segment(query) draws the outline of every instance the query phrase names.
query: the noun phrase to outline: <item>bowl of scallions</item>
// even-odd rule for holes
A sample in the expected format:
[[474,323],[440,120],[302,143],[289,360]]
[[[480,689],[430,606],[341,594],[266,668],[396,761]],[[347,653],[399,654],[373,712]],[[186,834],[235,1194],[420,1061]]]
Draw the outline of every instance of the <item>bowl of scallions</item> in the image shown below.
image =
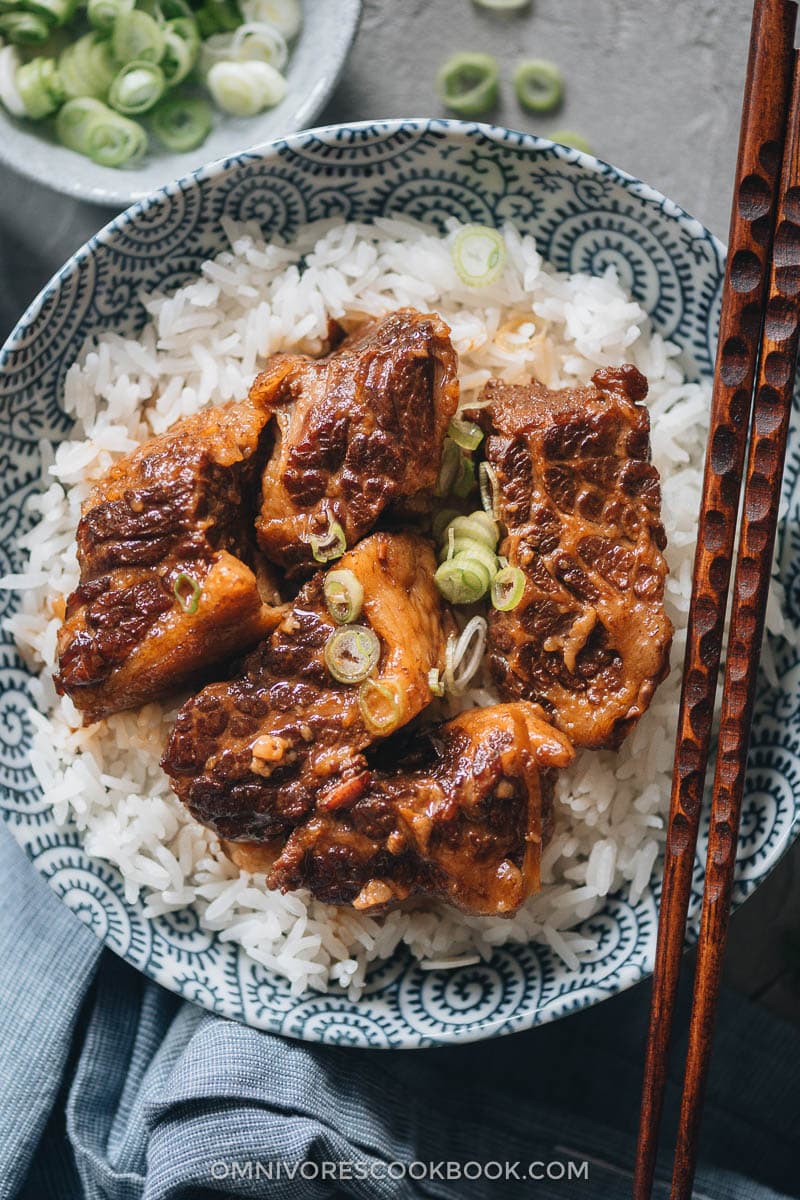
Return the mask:
[[19,172],[67,194],[101,204],[126,206],[162,185],[213,160],[228,157],[310,124],[338,80],[357,27],[362,0],[338,0],[334,5],[299,0],[0,0],[0,159]]

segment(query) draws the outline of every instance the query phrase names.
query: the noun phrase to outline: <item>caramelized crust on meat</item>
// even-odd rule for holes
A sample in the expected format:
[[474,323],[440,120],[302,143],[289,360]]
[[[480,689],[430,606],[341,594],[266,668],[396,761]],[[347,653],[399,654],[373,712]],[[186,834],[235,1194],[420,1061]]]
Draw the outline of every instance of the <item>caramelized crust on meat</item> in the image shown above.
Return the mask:
[[458,403],[457,361],[445,323],[437,316],[403,308],[378,321],[371,321],[343,341],[334,353],[316,361],[300,355],[277,355],[254,383],[250,394],[256,403],[276,409],[275,447],[263,476],[262,501],[257,527],[259,542],[266,556],[293,576],[308,574],[316,568],[308,538],[325,533],[332,519],[341,523],[349,547],[369,532],[387,506],[412,499],[434,487],[439,468],[445,432]]
[[[306,818],[319,798],[356,797],[368,782],[363,751],[375,738],[362,717],[358,686],[337,683],[324,662],[324,646],[336,627],[324,604],[324,574],[320,572],[303,587],[292,608],[270,638],[249,656],[236,679],[207,687],[182,707],[162,761],[175,791],[195,817],[229,839],[263,839],[285,831]],[[400,725],[414,718],[430,701],[429,670],[442,668],[449,624],[432,577],[436,566],[432,545],[416,535],[377,533],[338,560],[337,567],[352,570],[364,588],[364,606],[358,622],[370,626],[382,643],[376,681],[395,690],[401,704]]]
[[544,833],[543,809],[550,802],[552,768],[567,766],[574,754],[567,738],[548,725],[536,705],[521,702],[466,711],[418,741],[408,768],[392,772],[374,772],[367,791],[350,803],[333,806],[320,802],[308,821],[294,830],[276,861],[276,847],[228,846],[235,861],[250,870],[268,871],[268,885],[286,890],[303,887],[325,903],[348,904],[372,915],[414,895],[437,898],[473,914],[509,916],[540,887],[540,864]]
[[[82,582],[67,600],[65,620],[59,634],[58,691],[68,693],[88,722],[160,697],[207,673],[209,668],[252,646],[280,620],[279,598],[271,577],[255,551],[252,528],[258,454],[270,415],[248,401],[209,409],[179,423],[115,463],[89,494],[77,532],[77,550]],[[192,606],[192,579],[201,587],[195,613],[184,610]]]
[[648,383],[634,366],[597,370],[589,387],[550,391],[539,383],[517,387],[490,380],[483,393],[484,406],[474,414],[488,435],[485,454],[495,473],[497,514],[507,532],[498,552],[524,571],[526,582],[522,602],[510,612],[490,611],[490,666],[504,697],[535,700],[577,746],[616,748],[646,710],[656,687],[666,675],[673,629],[662,605],[667,569],[663,555],[666,539],[660,517],[659,475],[650,462],[649,413],[642,404]]

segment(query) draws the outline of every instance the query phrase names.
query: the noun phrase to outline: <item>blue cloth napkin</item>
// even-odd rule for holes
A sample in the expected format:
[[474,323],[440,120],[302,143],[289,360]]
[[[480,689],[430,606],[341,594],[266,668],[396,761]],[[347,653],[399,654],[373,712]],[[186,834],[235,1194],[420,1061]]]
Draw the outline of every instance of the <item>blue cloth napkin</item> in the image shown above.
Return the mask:
[[[620,1199],[630,1194],[648,989],[639,988],[559,1023],[492,1043],[417,1052],[374,1052],[315,1046],[283,1040],[205,1013],[151,983],[102,947],[37,876],[5,829],[0,829],[0,864],[5,896],[0,912],[0,1200],[201,1200],[222,1196],[305,1199],[520,1196]],[[732,995],[723,995],[703,1129],[703,1157],[694,1194],[706,1200],[757,1200],[800,1193],[800,1032]],[[680,1079],[673,1075],[667,1099],[667,1127],[673,1127]],[[667,1196],[667,1176],[662,1173],[655,1195]]]

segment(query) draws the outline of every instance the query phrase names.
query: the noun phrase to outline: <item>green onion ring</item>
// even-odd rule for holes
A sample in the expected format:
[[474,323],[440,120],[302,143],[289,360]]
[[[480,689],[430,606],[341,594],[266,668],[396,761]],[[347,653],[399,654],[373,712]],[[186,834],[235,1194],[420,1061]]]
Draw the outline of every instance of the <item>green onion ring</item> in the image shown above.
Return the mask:
[[339,558],[347,548],[346,538],[342,525],[328,513],[328,529],[323,535],[310,535],[306,539],[311,548],[315,561],[323,563]]
[[363,587],[353,572],[349,569],[331,570],[326,574],[323,588],[328,611],[337,623],[346,624],[356,620],[362,611],[364,595]]
[[120,65],[135,61],[159,62],[164,52],[164,33],[158,22],[146,12],[135,9],[128,12],[122,11],[115,21],[112,33],[112,47],[114,55]]
[[441,678],[441,674],[438,668],[432,668],[428,673],[427,679],[429,688],[432,694],[438,697],[443,697],[445,694],[445,687]]
[[[385,734],[396,728],[402,722],[403,706],[402,696],[397,688],[393,685],[378,682],[368,678],[362,683],[358,696],[361,713],[366,725],[371,732]],[[380,706],[386,710],[381,714]]]
[[476,116],[485,113],[496,104],[499,91],[498,61],[491,55],[471,52],[455,54],[442,65],[437,76],[437,88],[440,99],[452,111],[464,116]]
[[339,682],[349,684],[361,683],[372,673],[379,661],[381,649],[379,639],[372,629],[366,626],[349,624],[338,626],[330,636],[325,644],[323,653],[326,666],[333,678]]
[[16,74],[16,85],[28,117],[37,120],[52,115],[62,104],[65,97],[63,85],[55,62],[52,58],[37,57],[20,66]]
[[495,517],[497,516],[496,496],[497,492],[497,477],[494,468],[486,461],[482,461],[479,465],[478,475],[480,492],[482,504],[485,511]]
[[454,266],[461,281],[471,287],[487,286],[498,279],[503,273],[507,256],[505,241],[502,234],[492,227],[476,225],[467,225],[459,231],[452,244],[451,253]]
[[521,569],[515,566],[506,566],[499,571],[493,580],[491,586],[491,601],[494,608],[500,611],[510,611],[517,607],[523,596],[525,585],[525,577]]
[[464,499],[472,492],[475,486],[475,468],[472,459],[465,454],[461,453],[460,456],[458,473],[452,487],[452,492],[457,498]]
[[163,72],[157,64],[144,61],[133,61],[122,67],[112,83],[108,98],[109,105],[117,111],[127,115],[138,115],[146,112],[152,108],[164,94],[166,83]]
[[[184,613],[194,615],[198,610],[201,591],[200,584],[188,573],[182,572],[176,577],[173,587],[173,591],[177,601]],[[185,591],[188,586],[189,592]]]
[[0,14],[0,37],[6,37],[13,45],[37,45],[46,41],[50,33],[50,23],[40,15],[24,11],[13,11]]
[[515,91],[520,105],[528,111],[540,113],[552,112],[560,103],[563,97],[563,76],[557,65],[545,60],[526,60],[518,65],[514,73],[513,80]]
[[483,439],[483,433],[478,424],[458,418],[453,418],[448,427],[447,434],[456,445],[465,450],[474,451],[480,444]]
[[166,95],[150,113],[148,118],[152,131],[162,144],[174,152],[183,152],[191,150],[200,145],[206,138],[212,126],[212,115],[210,105],[201,97]]

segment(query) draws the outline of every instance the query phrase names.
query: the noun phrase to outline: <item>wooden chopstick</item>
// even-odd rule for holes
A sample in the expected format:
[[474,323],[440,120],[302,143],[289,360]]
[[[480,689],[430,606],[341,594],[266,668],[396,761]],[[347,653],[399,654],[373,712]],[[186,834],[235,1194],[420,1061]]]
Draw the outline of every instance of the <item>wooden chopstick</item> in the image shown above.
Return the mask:
[[755,0],[731,220],[709,434],[680,703],[664,869],[633,1194],[635,1200],[649,1200],[655,1170],[669,1050],[712,727],[737,516],[768,281],[775,207],[789,107],[797,6],[785,0]]
[[675,1200],[691,1196],[702,1104],[709,1061],[733,885],[750,731],[769,590],[800,333],[800,57],[795,53],[789,124],[783,158],[771,266],[750,441],[726,661],[700,931],[687,1056],[671,1196]]

